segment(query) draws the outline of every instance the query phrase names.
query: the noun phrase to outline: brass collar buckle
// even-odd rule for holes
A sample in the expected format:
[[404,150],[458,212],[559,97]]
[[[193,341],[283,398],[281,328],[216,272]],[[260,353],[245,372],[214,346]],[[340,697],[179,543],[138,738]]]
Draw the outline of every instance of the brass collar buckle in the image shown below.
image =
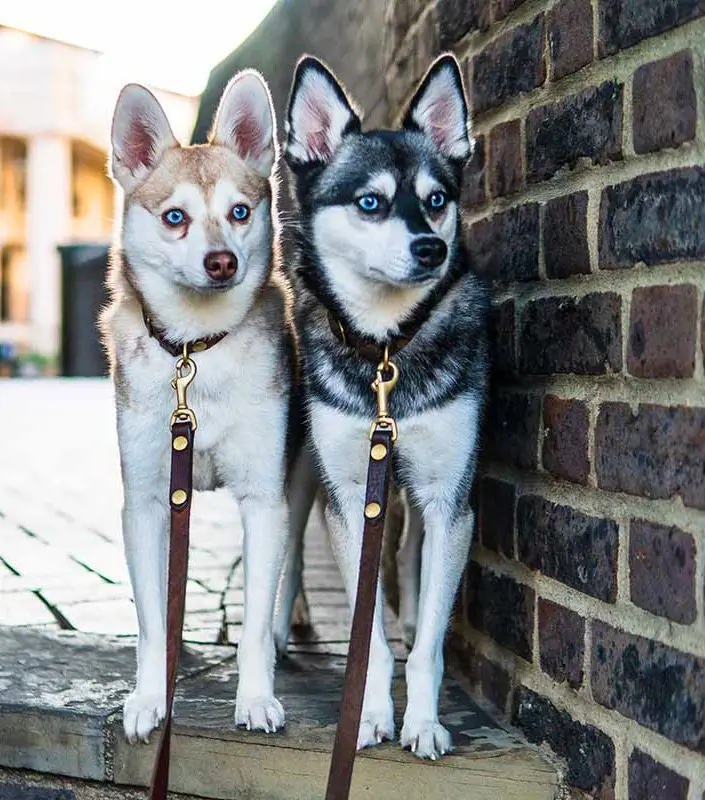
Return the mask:
[[171,428],[178,422],[183,422],[188,421],[191,425],[193,432],[197,427],[197,421],[194,411],[188,407],[186,396],[186,390],[195,377],[197,369],[195,363],[190,357],[188,351],[188,345],[186,342],[183,347],[183,353],[176,363],[175,369],[176,373],[170,384],[176,392],[177,398],[177,407],[172,414],[170,424]]

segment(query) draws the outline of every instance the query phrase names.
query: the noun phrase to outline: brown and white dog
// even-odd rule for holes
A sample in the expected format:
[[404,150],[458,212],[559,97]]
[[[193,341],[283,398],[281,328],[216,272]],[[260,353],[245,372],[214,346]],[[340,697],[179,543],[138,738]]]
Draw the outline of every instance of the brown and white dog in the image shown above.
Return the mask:
[[169,515],[168,498],[170,445],[169,420],[176,401],[171,384],[176,360],[147,332],[145,314],[168,342],[181,343],[228,332],[218,344],[194,356],[199,371],[187,398],[199,421],[195,440],[194,487],[206,490],[227,486],[237,500],[244,529],[245,621],[238,652],[239,674],[235,712],[235,724],[272,732],[284,725],[284,712],[273,691],[274,654],[272,615],[277,580],[288,536],[289,516],[286,495],[287,450],[295,355],[286,284],[275,264],[275,209],[272,171],[276,156],[275,121],[269,91],[258,73],[247,71],[235,76],[224,92],[207,145],[180,146],[157,99],[145,88],[132,84],[123,88],[115,108],[112,131],[111,175],[124,192],[124,210],[120,235],[112,256],[110,283],[112,300],[101,318],[116,394],[117,423],[124,490],[123,524],[125,549],[137,610],[139,629],[137,684],[124,705],[124,728],[129,741],[146,740],[165,715],[165,619]]

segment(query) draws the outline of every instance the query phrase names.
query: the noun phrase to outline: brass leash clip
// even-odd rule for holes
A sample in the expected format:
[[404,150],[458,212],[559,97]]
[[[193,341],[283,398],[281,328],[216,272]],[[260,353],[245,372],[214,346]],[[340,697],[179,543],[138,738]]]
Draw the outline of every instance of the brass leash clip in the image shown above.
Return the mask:
[[186,390],[195,377],[196,373],[196,364],[190,357],[188,353],[188,347],[184,343],[183,354],[176,363],[176,374],[171,383],[172,388],[176,391],[177,399],[177,407],[172,414],[170,424],[171,428],[178,422],[189,421],[194,432],[197,427],[197,421],[194,411],[188,407],[186,399]]
[[[398,367],[389,358],[388,348],[385,347],[384,360],[378,364],[376,377],[370,386],[376,395],[378,410],[377,418],[372,424],[369,435],[370,439],[377,428],[390,428],[392,433],[392,442],[397,440],[397,428],[396,423],[389,411],[388,402],[388,396],[397,383],[399,376]],[[390,377],[384,376],[391,372]]]

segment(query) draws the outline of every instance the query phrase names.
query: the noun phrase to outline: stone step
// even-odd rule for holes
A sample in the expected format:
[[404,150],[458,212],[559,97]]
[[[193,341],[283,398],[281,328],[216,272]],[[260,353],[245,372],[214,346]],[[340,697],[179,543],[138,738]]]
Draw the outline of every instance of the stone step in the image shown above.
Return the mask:
[[[323,797],[335,729],[345,660],[320,643],[293,646],[291,657],[277,669],[277,692],[287,711],[286,731],[271,736],[234,729],[233,712],[237,670],[233,648],[188,646],[183,658],[176,704],[172,749],[171,790],[204,798],[302,800]],[[157,744],[129,746],[122,733],[120,707],[132,681],[135,659],[133,639],[69,633],[48,633],[22,628],[3,628],[0,637],[0,765],[109,783],[115,786],[144,786],[148,783]],[[556,771],[530,746],[500,726],[477,706],[457,680],[447,678],[441,691],[441,719],[451,732],[458,749],[437,762],[421,761],[392,742],[359,754],[355,767],[351,798],[369,798],[372,794],[389,800],[419,798],[518,800],[552,800],[558,791]],[[398,726],[404,699],[403,662],[397,660],[394,687]]]

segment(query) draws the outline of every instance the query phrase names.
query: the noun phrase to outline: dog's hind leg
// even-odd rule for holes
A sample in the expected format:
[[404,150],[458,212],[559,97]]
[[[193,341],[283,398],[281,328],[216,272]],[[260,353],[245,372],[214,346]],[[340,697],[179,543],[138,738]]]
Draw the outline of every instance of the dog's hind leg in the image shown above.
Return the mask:
[[438,697],[443,674],[443,646],[445,633],[455,596],[466,562],[472,536],[474,519],[473,512],[467,508],[453,521],[453,509],[440,501],[428,503],[423,513],[425,533],[423,541],[419,614],[415,643],[407,661],[406,671],[408,700],[404,718],[401,739],[402,746],[411,748],[417,757],[435,759],[452,749],[451,734],[438,722]]
[[273,630],[276,649],[280,656],[286,655],[293,618],[296,625],[303,626],[310,625],[307,601],[302,580],[303,566],[304,534],[317,491],[318,483],[312,457],[308,448],[303,446],[292,472],[288,493],[288,498],[290,513],[290,530],[288,542],[278,586]]
[[419,603],[419,587],[421,563],[421,550],[423,538],[423,520],[417,509],[412,505],[404,492],[403,499],[405,511],[403,532],[400,545],[396,556],[399,593],[399,618],[402,628],[402,637],[407,648],[411,649],[414,643],[416,632]]

